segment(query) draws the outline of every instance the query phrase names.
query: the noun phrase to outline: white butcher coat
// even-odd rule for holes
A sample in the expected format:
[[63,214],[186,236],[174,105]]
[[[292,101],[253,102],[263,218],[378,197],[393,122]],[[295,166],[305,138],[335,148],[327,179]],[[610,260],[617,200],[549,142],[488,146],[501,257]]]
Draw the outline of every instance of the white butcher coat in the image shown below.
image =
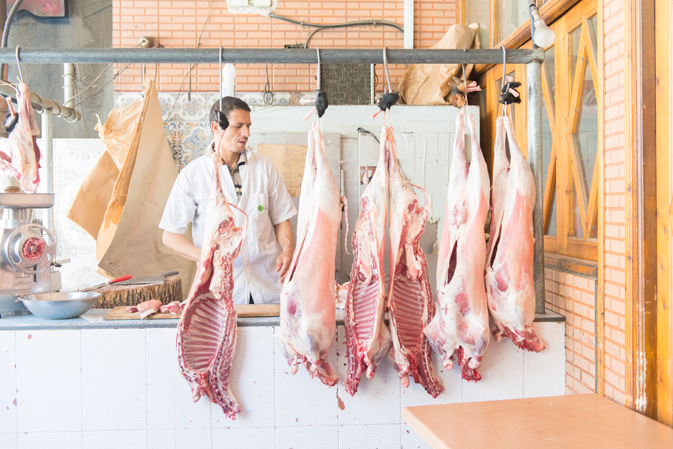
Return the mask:
[[[270,161],[262,155],[246,150],[247,163],[239,167],[242,183],[242,195],[239,203],[227,165],[222,165],[223,190],[227,201],[247,212],[248,220],[246,236],[242,244],[240,254],[234,263],[234,304],[248,304],[250,294],[255,303],[279,303],[281,285],[278,274],[275,270],[276,260],[283,250],[276,237],[274,226],[296,215],[297,211],[287,190],[278,172]],[[191,221],[194,244],[202,248],[207,214],[210,204],[213,163],[211,156],[202,156],[189,164],[181,171],[170,193],[159,227],[170,232],[183,234]],[[239,225],[243,223],[243,215],[237,210],[232,208]]]

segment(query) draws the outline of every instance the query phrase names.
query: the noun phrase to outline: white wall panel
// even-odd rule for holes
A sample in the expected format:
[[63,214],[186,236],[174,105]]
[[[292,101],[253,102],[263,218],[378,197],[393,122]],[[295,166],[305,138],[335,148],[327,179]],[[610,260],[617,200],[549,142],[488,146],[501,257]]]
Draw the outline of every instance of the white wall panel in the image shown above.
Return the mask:
[[244,448],[267,449],[273,449],[275,446],[274,436],[275,432],[274,428],[264,427],[252,428],[254,427],[245,427],[243,428],[224,428],[212,430],[212,449],[219,449]]
[[16,332],[17,398],[17,432],[53,431],[57,432],[82,431],[81,353],[79,330],[64,330],[62,331],[20,331]]
[[83,437],[81,432],[32,432],[30,433],[18,433],[17,438],[18,442],[17,449],[70,449],[82,447],[82,439]]
[[82,396],[83,430],[145,430],[147,426],[147,390],[145,329],[111,329],[109,330],[82,330]]
[[211,405],[207,398],[203,398],[196,403],[193,402],[191,389],[179,371],[175,344],[176,338],[176,328],[167,328],[163,329],[146,329],[147,361],[147,428],[155,430],[162,429],[198,429],[211,427]]
[[292,427],[277,427],[275,433],[275,448],[280,449],[338,449],[338,426],[294,426]]
[[400,448],[400,425],[354,425],[350,426],[339,427],[339,449],[360,449],[365,448],[388,449],[395,449]]
[[185,429],[163,430],[148,430],[147,435],[148,442],[147,449],[208,449],[212,448],[212,432],[211,428],[205,428],[203,429]]
[[233,359],[230,377],[230,389],[241,407],[241,411],[233,421],[226,417],[219,406],[212,405],[213,428],[222,427],[274,427],[274,353],[276,342],[274,338],[274,329],[270,327],[240,327],[238,331],[235,354]]
[[143,449],[147,448],[147,432],[144,430],[119,430],[115,431],[87,431],[83,432],[83,449]]
[[16,360],[15,356],[16,340],[16,332],[10,331],[0,332],[0,433],[10,432],[17,432],[17,410],[16,401],[17,397],[16,384]]

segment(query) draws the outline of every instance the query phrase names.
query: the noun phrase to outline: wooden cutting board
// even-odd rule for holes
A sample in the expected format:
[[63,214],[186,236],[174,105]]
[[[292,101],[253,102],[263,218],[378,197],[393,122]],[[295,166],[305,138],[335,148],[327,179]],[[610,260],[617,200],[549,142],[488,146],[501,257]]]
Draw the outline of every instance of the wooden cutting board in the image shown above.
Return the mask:
[[[235,305],[234,307],[239,318],[248,317],[274,317],[279,316],[279,304],[263,304],[261,305]],[[125,306],[120,306],[112,309],[104,315],[104,320],[140,320],[139,314],[136,312],[127,312]],[[162,313],[157,313],[149,319],[179,319],[181,314]]]

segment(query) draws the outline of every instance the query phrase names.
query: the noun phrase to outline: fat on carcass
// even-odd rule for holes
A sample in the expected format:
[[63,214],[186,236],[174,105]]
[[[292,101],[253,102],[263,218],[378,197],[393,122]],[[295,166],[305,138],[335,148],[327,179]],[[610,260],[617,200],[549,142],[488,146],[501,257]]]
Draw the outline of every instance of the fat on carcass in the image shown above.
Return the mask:
[[[488,255],[488,263],[485,275],[489,310],[496,328],[493,333],[495,340],[499,341],[505,333],[518,347],[537,352],[545,348],[545,342],[537,336],[532,326],[535,313],[535,295],[533,275],[534,251],[534,235],[532,215],[535,203],[535,182],[533,174],[516,141],[514,130],[510,118],[506,116],[497,118],[494,161],[493,208]],[[506,138],[509,142],[510,161],[507,160],[506,147]]]
[[389,284],[387,303],[390,319],[390,329],[393,343],[388,355],[396,369],[404,388],[409,386],[409,374],[433,397],[437,397],[443,390],[441,383],[433,373],[431,348],[422,328],[430,322],[435,310],[427,269],[427,263],[425,255],[419,246],[427,218],[431,211],[430,197],[426,191],[416,186],[425,196],[425,203],[420,207],[418,199],[402,176],[397,160],[396,145],[392,129],[384,126],[381,135],[381,143],[387,146],[389,153],[389,176],[390,222],[389,231],[390,251]]
[[235,216],[222,192],[221,174],[222,164],[218,154],[213,153],[212,204],[207,217],[200,261],[193,285],[184,307],[177,331],[177,348],[180,371],[191,387],[194,403],[205,395],[214,403],[220,406],[227,417],[234,419],[241,409],[229,388],[229,376],[235,349],[237,333],[236,322],[237,318],[232,296],[234,287],[233,264],[239,253],[247,226],[247,216],[238,208],[245,220],[241,227],[237,225]]
[[447,198],[446,218],[442,231],[437,270],[437,291],[438,309],[432,321],[424,330],[435,350],[440,356],[446,368],[450,369],[454,366],[451,357],[455,356],[461,367],[463,379],[478,381],[481,377],[477,370],[489,342],[489,320],[484,278],[486,259],[486,243],[484,233],[485,222],[489,206],[489,181],[486,164],[476,138],[473,115],[469,115],[469,125],[472,136],[471,143],[471,164],[467,163],[465,156],[465,126],[463,109],[456,116],[456,138],[453,151]]
[[338,375],[327,360],[329,349],[335,339],[336,330],[335,311],[336,286],[335,279],[335,259],[337,244],[337,235],[341,221],[342,200],[326,160],[324,137],[314,122],[308,136],[308,148],[301,189],[297,228],[297,242],[296,249],[281,291],[280,302],[280,330],[278,334],[278,343],[286,358],[292,374],[297,372],[299,363],[303,363],[312,378],[316,376],[325,384],[333,387],[338,382]]
[[0,149],[0,169],[19,180],[23,190],[28,193],[35,193],[39,184],[40,151],[35,138],[40,133],[36,122],[28,91],[27,85],[20,82],[17,86],[17,97],[18,121],[9,135],[9,155]]
[[392,342],[390,332],[384,320],[386,301],[386,291],[384,267],[385,240],[388,204],[388,153],[385,140],[381,140],[379,159],[374,175],[362,194],[360,213],[354,229],[352,240],[354,260],[347,292],[344,317],[348,364],[347,378],[344,384],[347,392],[353,396],[357,391],[362,373],[366,371],[367,378],[372,379],[378,365],[387,353]]

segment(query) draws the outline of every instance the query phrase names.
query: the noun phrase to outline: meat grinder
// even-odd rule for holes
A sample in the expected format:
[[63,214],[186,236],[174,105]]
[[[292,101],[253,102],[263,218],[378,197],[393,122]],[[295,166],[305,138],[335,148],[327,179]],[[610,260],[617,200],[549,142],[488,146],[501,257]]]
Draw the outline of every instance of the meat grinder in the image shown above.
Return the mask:
[[51,268],[56,252],[55,238],[49,230],[40,224],[32,222],[33,209],[48,209],[54,205],[54,194],[38,193],[33,194],[15,193],[0,193],[0,209],[2,213],[0,220],[0,318],[8,316],[28,313],[21,302],[16,302],[17,297],[25,295],[52,291]]

